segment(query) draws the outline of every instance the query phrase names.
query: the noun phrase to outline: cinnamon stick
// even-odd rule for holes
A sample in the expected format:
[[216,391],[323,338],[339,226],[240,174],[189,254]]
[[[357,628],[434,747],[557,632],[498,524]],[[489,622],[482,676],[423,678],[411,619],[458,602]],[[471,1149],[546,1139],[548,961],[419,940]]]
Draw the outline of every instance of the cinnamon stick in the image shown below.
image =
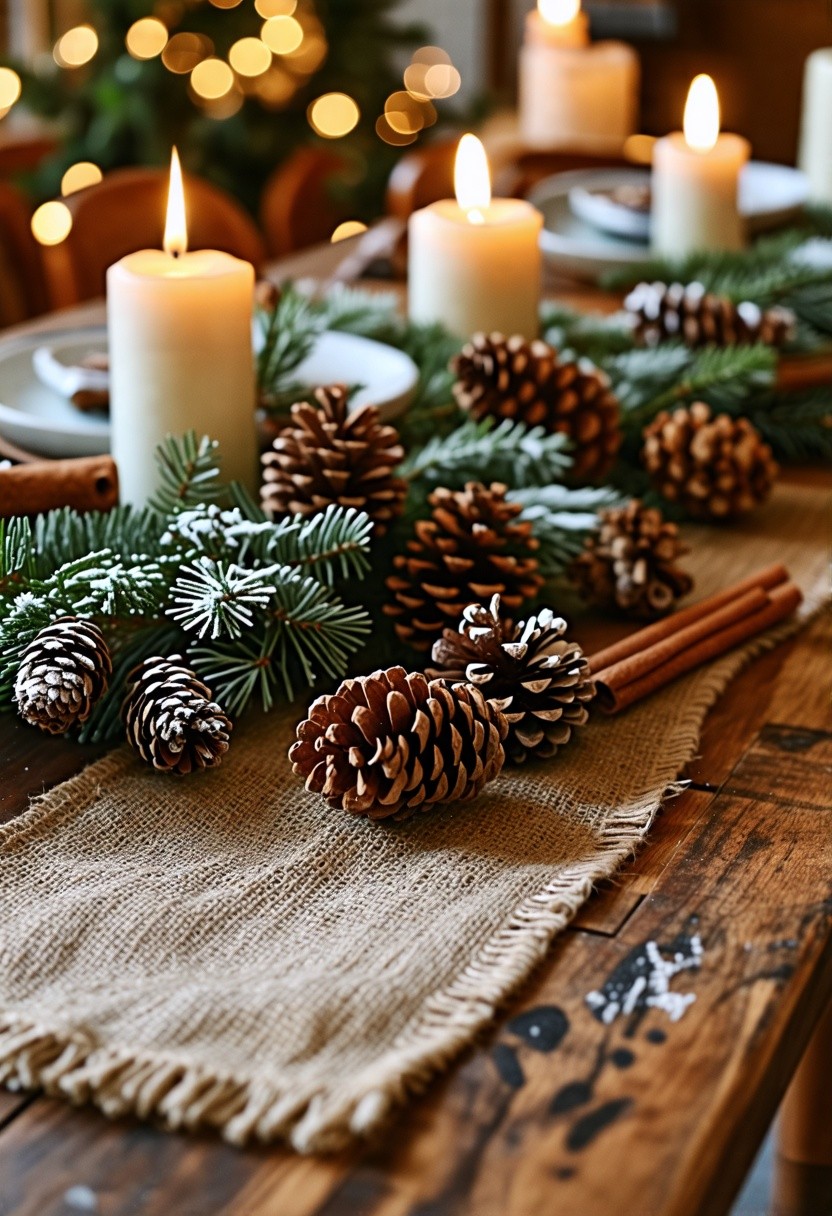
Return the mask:
[[777,387],[782,391],[799,391],[816,387],[825,387],[832,384],[832,352],[818,355],[788,358],[780,361],[777,377]]
[[596,678],[612,689],[618,690],[631,683],[638,681],[679,654],[713,634],[721,631],[768,607],[770,598],[766,591],[758,587],[745,594],[653,644],[598,671]]
[[589,660],[592,671],[597,673],[633,655],[641,653],[649,647],[677,633],[682,629],[704,618],[734,600],[738,599],[757,588],[767,591],[789,580],[789,575],[785,567],[779,563],[768,567],[705,599],[632,634],[592,656]]
[[640,678],[617,689],[605,683],[603,671],[598,678],[598,704],[605,713],[614,714],[645,698],[691,670],[712,660],[786,619],[796,610],[804,597],[796,585],[790,583],[776,588],[771,592],[767,606],[706,637]]
[[0,518],[16,515],[30,515],[61,507],[72,507],[79,511],[110,510],[118,503],[118,476],[115,462],[107,455],[72,459],[35,461],[0,470]]

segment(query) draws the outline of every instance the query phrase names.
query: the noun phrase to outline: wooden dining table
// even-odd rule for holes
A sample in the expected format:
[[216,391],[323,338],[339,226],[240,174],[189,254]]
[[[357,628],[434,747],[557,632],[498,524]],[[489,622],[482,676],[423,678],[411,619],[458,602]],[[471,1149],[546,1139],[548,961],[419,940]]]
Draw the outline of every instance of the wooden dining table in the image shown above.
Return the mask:
[[[717,1216],[728,1211],[776,1114],[781,1111],[773,1208],[781,1216],[828,1216],[832,1205],[832,730],[829,700],[832,623],[826,613],[743,671],[708,715],[697,756],[684,771],[685,791],[669,798],[639,855],[590,898],[534,976],[479,1042],[421,1096],[414,1098],[378,1141],[334,1156],[308,1159],[277,1146],[236,1149],[213,1136],[176,1134],[130,1119],[111,1122],[93,1108],[75,1108],[37,1093],[0,1092],[0,1216],[64,1216],[76,1212],[118,1216]],[[0,720],[0,823],[25,813],[31,797],[74,774],[101,752],[43,736],[6,714]],[[641,1010],[611,1026],[595,1014],[586,996],[627,984],[656,952],[681,962],[667,974],[671,990],[687,997],[677,1021],[661,1009]],[[300,254],[271,268],[273,277],[329,277],[343,254],[330,247]],[[0,335],[0,346],[28,331],[101,322],[104,306],[95,302]],[[616,300],[590,289],[556,284],[560,300],[581,307],[612,308]],[[595,623],[584,645],[599,646],[621,634],[621,626]],[[804,469],[784,474],[803,484],[829,485],[828,471]],[[684,945],[695,932],[705,947],[701,960],[686,960]]]

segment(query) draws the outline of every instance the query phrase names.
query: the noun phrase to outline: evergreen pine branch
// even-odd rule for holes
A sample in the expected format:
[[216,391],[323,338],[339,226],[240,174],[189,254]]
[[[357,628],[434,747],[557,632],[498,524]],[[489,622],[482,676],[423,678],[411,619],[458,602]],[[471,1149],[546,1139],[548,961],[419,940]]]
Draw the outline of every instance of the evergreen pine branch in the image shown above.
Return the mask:
[[370,568],[369,553],[373,530],[372,520],[366,513],[331,503],[324,511],[305,518],[289,517],[261,532],[256,541],[258,556],[263,560],[300,571],[332,587],[340,579],[362,579]]
[[822,387],[793,394],[765,394],[750,402],[744,412],[763,437],[771,446],[777,459],[793,463],[804,461],[832,461],[832,388]]
[[632,350],[635,344],[634,330],[631,318],[624,311],[607,316],[599,314],[583,314],[561,305],[544,305],[541,314],[541,329],[544,340],[557,351],[563,360],[586,358],[597,364],[612,356]]
[[156,448],[160,479],[159,487],[150,500],[151,508],[164,516],[219,498],[225,488],[220,479],[218,444],[207,437],[197,439],[196,432],[192,430],[181,437],[168,437]]
[[266,711],[282,692],[290,701],[298,688],[314,686],[320,671],[336,680],[346,674],[349,659],[358,649],[372,627],[368,614],[360,607],[346,607],[342,601],[312,578],[292,574],[278,582],[267,618],[260,620],[254,630],[237,644],[224,641],[195,647],[189,652],[195,668],[210,685],[217,700],[233,714],[240,714],[257,695]]
[[274,583],[284,573],[277,567],[248,569],[204,556],[181,568],[171,590],[170,602],[166,609],[166,615],[199,638],[209,637],[215,640],[222,637],[236,640],[253,627],[257,616],[263,615],[277,589]]
[[35,551],[31,525],[27,517],[12,517],[8,519],[0,519],[0,595],[8,594],[10,589],[28,580],[34,570]]
[[288,397],[296,399],[300,387],[294,375],[300,365],[311,353],[317,339],[325,326],[326,318],[323,310],[291,284],[283,284],[276,307],[272,310],[257,309],[255,320],[259,341],[257,360],[257,378],[260,400],[270,411],[284,408]]
[[61,565],[84,557],[93,551],[109,550],[126,560],[158,558],[160,554],[159,538],[162,528],[162,517],[149,508],[138,510],[128,506],[118,506],[107,512],[93,512],[81,513],[71,508],[55,509],[35,518],[32,532],[33,554],[33,575],[43,578]]
[[422,447],[411,452],[400,467],[399,474],[412,483],[419,483],[423,492],[428,487],[439,485],[452,489],[461,489],[469,481],[502,482],[519,488],[544,485],[561,480],[572,464],[567,437],[558,433],[546,433],[542,427],[531,428],[506,420],[497,424],[491,418],[478,422],[467,420],[447,437],[437,436]]
[[127,679],[134,668],[148,658],[154,656],[169,656],[182,649],[182,633],[174,626],[161,626],[154,623],[130,634],[120,642],[118,636],[108,633],[108,639],[113,659],[113,672],[107,693],[95,706],[89,719],[82,726],[78,736],[79,742],[96,744],[115,743],[124,738],[124,728],[121,721],[121,708],[124,698]]
[[523,506],[521,519],[532,524],[533,533],[540,545],[536,553],[542,575],[548,579],[559,576],[583,547],[585,538],[597,529],[599,510],[625,502],[625,496],[611,487],[575,489],[555,485],[510,492],[507,498]]

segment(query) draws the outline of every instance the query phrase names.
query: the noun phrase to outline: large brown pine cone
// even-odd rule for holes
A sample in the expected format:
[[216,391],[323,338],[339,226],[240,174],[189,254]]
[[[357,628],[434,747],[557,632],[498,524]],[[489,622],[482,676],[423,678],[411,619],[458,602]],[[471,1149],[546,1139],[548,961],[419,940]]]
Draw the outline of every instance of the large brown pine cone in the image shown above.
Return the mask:
[[573,729],[587,723],[587,705],[595,695],[595,685],[580,646],[565,639],[566,622],[547,608],[516,626],[501,616],[500,597],[494,596],[488,608],[478,603],[466,607],[458,631],[447,629],[432,648],[433,667],[426,669],[427,678],[473,684],[504,713],[510,729],[504,745],[508,756],[514,763],[523,763],[528,756],[551,757],[570,740]]
[[500,594],[507,610],[516,612],[525,601],[535,596],[543,583],[535,554],[538,545],[529,522],[517,522],[522,507],[506,500],[507,486],[495,482],[488,487],[470,482],[463,491],[456,492],[441,488],[430,494],[431,518],[415,523],[415,538],[408,542],[408,553],[394,557],[394,573],[386,581],[394,599],[383,610],[394,619],[398,638],[419,650],[428,650],[445,627],[457,623],[467,605]]
[[379,535],[391,520],[401,514],[407,490],[406,483],[392,474],[403,458],[404,451],[395,428],[381,423],[376,408],[368,406],[350,411],[346,388],[336,385],[316,390],[316,404],[305,402],[295,404],[291,409],[292,420],[273,441],[271,450],[263,455],[263,482],[261,493],[262,508],[273,516],[318,513],[333,503],[365,511],[373,520]]
[[607,375],[586,361],[561,362],[556,351],[542,340],[528,341],[518,335],[507,339],[501,334],[476,334],[451,363],[457,379],[453,392],[459,406],[477,420],[487,417],[512,420],[566,434],[574,445],[571,479],[577,482],[599,481],[614,465],[621,442],[619,421],[620,409]]
[[654,485],[666,499],[680,503],[688,514],[697,519],[718,520],[735,517],[751,510],[768,496],[779,470],[770,449],[748,419],[721,414],[713,418],[709,406],[701,402],[669,413],[661,412],[644,431],[643,461]]
[[335,695],[319,697],[309,709],[309,717],[297,727],[297,740],[289,751],[294,771],[305,779],[306,789],[323,795],[332,807],[372,819],[407,818],[418,810],[427,811],[437,804],[471,800],[500,772],[504,762],[503,739],[508,728],[504,717],[473,685],[451,689],[444,681],[429,682],[422,674],[407,674],[403,668],[395,667],[365,677],[343,681]]
[[584,551],[572,562],[568,575],[588,603],[637,619],[648,620],[665,615],[674,607],[676,600],[689,593],[693,586],[693,579],[676,564],[676,559],[688,551],[681,541],[675,524],[665,522],[660,511],[645,507],[636,499],[624,506],[600,511],[600,526],[597,534],[586,539]]
[[128,692],[121,708],[128,741],[141,758],[157,770],[181,775],[218,766],[228,749],[232,725],[226,714],[211,698],[211,692],[183,662],[181,656],[175,655],[167,659],[157,656],[145,660],[128,676]]
[[87,720],[97,702],[105,694],[112,671],[112,662],[107,644],[99,628],[92,622],[67,616],[58,619],[40,631],[23,652],[15,681],[14,696],[20,716],[27,722],[51,734],[62,734]]
[[681,340],[691,347],[762,343],[781,348],[794,337],[796,319],[792,310],[779,306],[764,309],[749,301],[737,304],[726,298],[707,292],[702,283],[694,282],[685,285],[678,283],[642,282],[625,299],[625,308],[634,318],[636,335],[645,346],[652,347],[666,340]]

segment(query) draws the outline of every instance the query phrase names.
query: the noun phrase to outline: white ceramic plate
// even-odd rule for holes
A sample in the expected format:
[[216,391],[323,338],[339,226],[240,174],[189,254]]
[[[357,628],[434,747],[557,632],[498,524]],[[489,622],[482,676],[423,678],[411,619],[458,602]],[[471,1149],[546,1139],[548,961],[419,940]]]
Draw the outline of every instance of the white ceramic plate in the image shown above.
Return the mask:
[[[545,219],[541,242],[544,253],[557,269],[583,278],[596,279],[611,270],[622,267],[638,267],[651,259],[651,253],[646,242],[649,236],[649,217],[615,203],[599,193],[624,185],[643,184],[647,178],[648,170],[580,170],[556,175],[539,183],[529,195],[530,201],[542,211]],[[807,200],[808,187],[804,173],[787,167],[754,162],[742,174],[740,189],[740,205],[752,231],[761,231],[786,221],[798,213]]]
[[[102,454],[109,450],[109,421],[100,414],[82,414],[66,399],[41,383],[34,373],[31,356],[38,347],[48,345],[58,359],[70,365],[89,353],[107,351],[106,331],[101,327],[33,336],[0,345],[0,434],[15,444],[47,456],[64,457]],[[378,407],[383,417],[392,418],[404,410],[412,397],[420,375],[411,358],[398,350],[366,338],[338,332],[322,334],[311,354],[296,371],[298,381],[309,387],[336,382],[363,386],[353,399],[354,407],[369,403]]]

